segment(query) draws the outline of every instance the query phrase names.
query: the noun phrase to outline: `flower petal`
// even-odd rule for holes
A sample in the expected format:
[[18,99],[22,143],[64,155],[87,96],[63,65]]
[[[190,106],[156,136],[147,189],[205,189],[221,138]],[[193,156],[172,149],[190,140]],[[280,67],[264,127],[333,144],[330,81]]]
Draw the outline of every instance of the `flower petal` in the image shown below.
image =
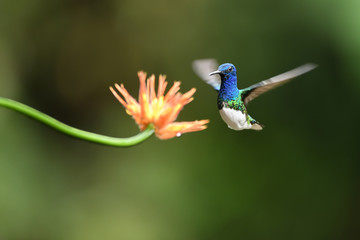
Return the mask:
[[176,94],[180,89],[180,82],[176,81],[178,82],[174,82],[173,86],[170,88],[168,92],[165,96],[165,100],[166,102],[169,101],[174,98]]
[[158,98],[162,97],[164,95],[167,84],[168,83],[164,80],[166,80],[166,76],[164,75],[160,75],[159,78],[158,92],[157,95]]
[[190,132],[199,131],[203,130],[207,128],[206,124],[210,121],[208,120],[201,120],[199,121],[185,122],[181,122],[173,123],[166,125],[164,128],[160,129],[155,129],[155,133],[158,138],[163,139],[167,139],[172,138],[176,136],[180,136],[184,133]]

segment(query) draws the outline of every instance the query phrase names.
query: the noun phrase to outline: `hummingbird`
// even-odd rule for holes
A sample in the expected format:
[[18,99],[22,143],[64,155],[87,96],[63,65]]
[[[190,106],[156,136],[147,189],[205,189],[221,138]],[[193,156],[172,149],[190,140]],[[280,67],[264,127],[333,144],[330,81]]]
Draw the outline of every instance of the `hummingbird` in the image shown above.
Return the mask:
[[318,66],[312,63],[307,63],[289,71],[242,89],[238,89],[237,84],[237,78],[236,69],[234,65],[230,63],[226,63],[219,65],[215,59],[200,59],[194,61],[192,65],[195,73],[218,92],[217,105],[221,117],[230,129],[237,130],[249,129],[256,130],[262,130],[264,126],[248,114],[247,107],[248,103],[260,95],[293,79],[312,70]]

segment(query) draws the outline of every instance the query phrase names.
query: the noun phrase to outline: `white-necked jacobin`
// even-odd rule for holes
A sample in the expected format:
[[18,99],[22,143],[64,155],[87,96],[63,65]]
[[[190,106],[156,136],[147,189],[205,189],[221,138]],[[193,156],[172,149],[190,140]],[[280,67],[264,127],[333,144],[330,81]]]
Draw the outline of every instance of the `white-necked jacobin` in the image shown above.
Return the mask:
[[234,65],[230,63],[226,63],[219,66],[215,59],[200,59],[193,62],[193,68],[196,74],[215,89],[218,93],[217,104],[221,116],[230,129],[236,130],[241,130],[245,129],[262,130],[263,126],[249,115],[246,106],[247,108],[248,103],[263,93],[271,89],[279,86],[298,76],[310,71],[318,66],[312,63],[308,63],[289,71],[266,80],[260,82],[243,89],[238,89],[237,84],[237,80],[236,69]]

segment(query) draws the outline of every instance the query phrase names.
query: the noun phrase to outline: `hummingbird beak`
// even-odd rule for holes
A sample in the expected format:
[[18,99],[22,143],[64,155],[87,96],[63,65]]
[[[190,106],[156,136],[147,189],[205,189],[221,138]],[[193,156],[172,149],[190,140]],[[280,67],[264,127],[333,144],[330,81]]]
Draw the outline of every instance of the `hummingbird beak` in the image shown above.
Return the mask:
[[217,74],[221,74],[221,71],[217,70],[217,71],[212,72],[208,75],[211,76]]

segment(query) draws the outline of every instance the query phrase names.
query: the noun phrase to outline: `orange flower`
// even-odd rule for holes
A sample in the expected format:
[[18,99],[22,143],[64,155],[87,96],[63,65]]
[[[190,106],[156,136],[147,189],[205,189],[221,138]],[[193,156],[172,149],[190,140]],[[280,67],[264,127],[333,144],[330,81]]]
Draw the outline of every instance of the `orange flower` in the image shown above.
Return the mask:
[[184,94],[179,93],[180,87],[180,82],[175,82],[166,95],[164,95],[167,84],[165,80],[166,76],[160,74],[157,94],[155,90],[155,76],[151,75],[146,81],[146,73],[139,71],[138,75],[140,82],[139,101],[136,101],[122,85],[115,84],[116,89],[122,94],[122,98],[111,86],[110,89],[113,94],[126,109],[127,113],[132,116],[138,125],[141,131],[145,130],[150,125],[154,126],[156,136],[161,139],[169,139],[187,132],[192,132],[206,129],[206,125],[210,120],[204,120],[188,122],[174,122],[184,106],[192,101],[192,97],[196,90],[195,87]]

